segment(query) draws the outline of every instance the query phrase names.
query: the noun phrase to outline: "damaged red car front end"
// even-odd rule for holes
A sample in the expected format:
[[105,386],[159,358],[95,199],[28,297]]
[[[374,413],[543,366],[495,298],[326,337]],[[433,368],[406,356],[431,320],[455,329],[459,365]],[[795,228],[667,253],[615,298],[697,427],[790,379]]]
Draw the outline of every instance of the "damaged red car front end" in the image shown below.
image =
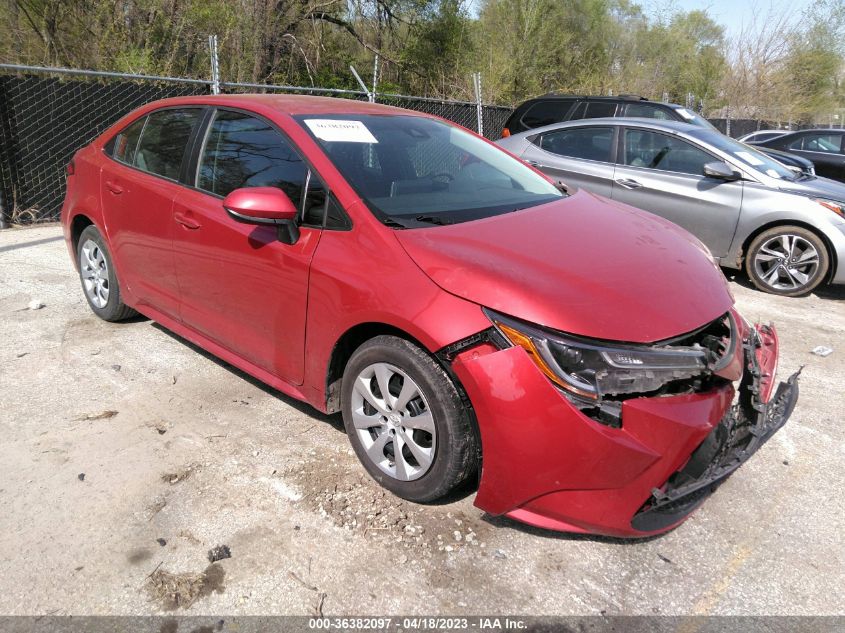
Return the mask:
[[[749,326],[733,310],[720,321],[729,327],[718,348],[720,352],[698,376],[652,394],[610,400],[607,406],[586,406],[549,380],[522,346],[510,344],[500,332],[502,324],[489,332],[487,342],[454,354],[452,365],[472,402],[476,403],[484,455],[483,472],[475,505],[494,515],[504,515],[541,528],[624,537],[643,537],[667,531],[685,520],[727,478],[787,421],[798,397],[797,374],[773,391],[779,341],[773,326]],[[682,343],[700,344],[695,333]]]

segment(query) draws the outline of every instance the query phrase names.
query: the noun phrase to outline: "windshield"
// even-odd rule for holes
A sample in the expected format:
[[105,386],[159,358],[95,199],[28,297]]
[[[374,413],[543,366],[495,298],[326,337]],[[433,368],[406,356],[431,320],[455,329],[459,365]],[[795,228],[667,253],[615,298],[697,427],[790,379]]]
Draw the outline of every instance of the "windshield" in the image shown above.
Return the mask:
[[297,120],[318,142],[343,176],[383,222],[407,228],[433,224],[451,224],[506,213],[546,203],[564,196],[559,189],[524,164],[466,131],[436,120],[410,115],[347,115],[297,116]]
[[761,152],[753,147],[735,140],[720,133],[703,135],[695,134],[703,141],[728,154],[734,160],[754,170],[773,178],[790,181],[794,181],[796,177],[795,173],[781,163]]

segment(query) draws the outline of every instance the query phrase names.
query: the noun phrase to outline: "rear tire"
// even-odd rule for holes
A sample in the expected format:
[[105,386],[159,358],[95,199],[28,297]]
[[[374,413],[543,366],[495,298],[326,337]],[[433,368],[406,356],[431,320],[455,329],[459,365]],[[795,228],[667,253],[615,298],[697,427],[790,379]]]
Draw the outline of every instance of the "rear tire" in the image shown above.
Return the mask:
[[92,225],[83,230],[77,242],[77,262],[84,295],[93,312],[102,319],[111,322],[121,321],[137,315],[136,311],[122,302],[119,284],[111,256],[104,238],[96,227]]
[[829,270],[830,258],[825,242],[812,231],[798,226],[785,225],[771,228],[758,235],[750,244],[745,259],[745,268],[750,281],[760,290],[777,295],[794,297],[810,293],[824,281]]
[[406,340],[393,336],[378,336],[366,342],[353,353],[344,371],[341,393],[342,410],[345,428],[358,458],[368,472],[378,483],[398,496],[414,502],[430,502],[447,495],[477,473],[480,459],[479,440],[471,414],[464,405],[453,382],[443,369],[428,353]]

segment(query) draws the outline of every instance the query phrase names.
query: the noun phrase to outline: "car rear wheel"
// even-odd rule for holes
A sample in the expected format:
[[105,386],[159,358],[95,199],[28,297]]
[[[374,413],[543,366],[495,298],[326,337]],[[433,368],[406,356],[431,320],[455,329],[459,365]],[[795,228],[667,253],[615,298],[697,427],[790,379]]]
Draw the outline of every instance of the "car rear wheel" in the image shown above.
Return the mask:
[[355,452],[370,475],[384,487],[401,497],[416,502],[428,502],[447,495],[477,472],[479,460],[479,443],[470,413],[463,404],[455,385],[440,365],[426,352],[408,341],[394,336],[378,336],[366,342],[353,353],[344,371],[341,396],[344,424]]
[[809,293],[824,281],[829,268],[829,255],[826,247],[821,238],[811,231],[797,226],[780,226],[765,231],[756,237],[750,244],[746,258],[746,271],[753,284],[759,289],[771,293],[786,296],[799,296]]
[[78,268],[83,290],[89,305],[96,315],[109,322],[119,321],[135,316],[137,312],[122,302],[119,284],[109,251],[101,234],[95,226],[89,226],[81,232],[77,245]]

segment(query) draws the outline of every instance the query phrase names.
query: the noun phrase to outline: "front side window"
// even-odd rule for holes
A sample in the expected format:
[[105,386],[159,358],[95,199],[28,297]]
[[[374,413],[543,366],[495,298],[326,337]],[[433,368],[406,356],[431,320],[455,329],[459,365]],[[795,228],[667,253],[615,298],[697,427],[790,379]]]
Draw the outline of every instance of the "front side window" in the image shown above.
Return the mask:
[[112,157],[120,161],[131,165],[134,164],[135,155],[139,139],[147,117],[143,117],[127,127],[115,137],[112,153]]
[[315,139],[343,176],[382,221],[407,228],[436,224],[451,224],[523,209],[561,198],[563,194],[550,182],[500,149],[459,128],[425,117],[409,115],[350,115],[324,117],[298,116],[297,120]]
[[197,188],[224,197],[236,189],[248,187],[276,187],[284,191],[296,206],[300,206],[308,168],[281,133],[262,120],[240,112],[217,110],[208,132],[199,161],[197,173]]
[[702,176],[705,164],[714,160],[711,155],[685,141],[663,134],[645,130],[633,129],[627,129],[625,135],[624,165]]
[[150,113],[141,134],[132,164],[142,170],[174,180],[178,180],[184,154],[194,126],[198,122],[202,111],[198,109],[168,109]]
[[563,156],[605,162],[610,162],[613,140],[613,127],[585,127],[583,128],[574,128],[562,129],[542,134],[536,141],[542,149],[551,153]]

